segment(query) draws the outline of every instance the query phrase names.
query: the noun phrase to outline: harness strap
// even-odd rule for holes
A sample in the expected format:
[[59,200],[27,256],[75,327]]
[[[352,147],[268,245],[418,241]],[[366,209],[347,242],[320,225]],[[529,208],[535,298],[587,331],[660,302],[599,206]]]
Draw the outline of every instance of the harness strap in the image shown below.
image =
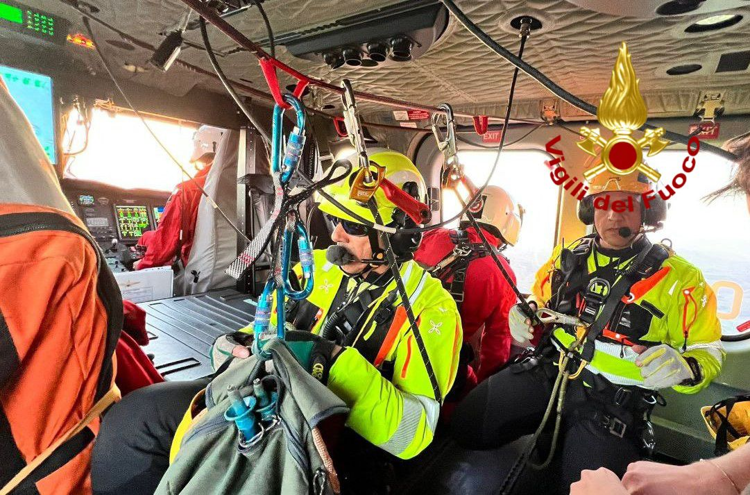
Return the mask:
[[84,447],[94,438],[93,434],[82,433],[93,420],[98,417],[112,404],[120,399],[121,395],[117,386],[113,384],[111,389],[101,398],[77,424],[36,457],[12,478],[0,491],[0,495],[8,495],[26,479],[34,476],[33,474],[47,459],[54,458],[57,466],[53,471],[65,464],[83,450],[83,448],[62,448],[64,444],[75,437],[82,440],[88,439],[83,446]]

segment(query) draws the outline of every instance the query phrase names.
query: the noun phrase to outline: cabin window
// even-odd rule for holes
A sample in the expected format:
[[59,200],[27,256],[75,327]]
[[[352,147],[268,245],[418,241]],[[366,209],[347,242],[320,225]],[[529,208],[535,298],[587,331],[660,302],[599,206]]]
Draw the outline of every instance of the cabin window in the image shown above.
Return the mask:
[[[681,188],[674,190],[664,229],[649,235],[652,241],[659,241],[666,238],[671,240],[676,253],[700,268],[709,284],[713,287],[717,295],[719,315],[724,335],[750,334],[750,237],[750,232],[747,205],[744,196],[721,198],[708,205],[701,199],[707,194],[728,183],[731,175],[732,163],[715,154],[700,150],[696,156],[696,164],[694,170],[686,175],[688,179]],[[646,160],[664,175],[658,189],[663,189],[681,169],[683,161],[687,155],[686,151],[668,150]]]
[[[151,135],[137,116],[127,112],[114,112],[96,107],[90,113],[90,121],[86,123],[75,109],[69,114],[63,144],[66,160],[64,177],[101,182],[123,188],[140,188],[172,192],[176,185],[187,178]],[[197,171],[188,161],[193,148],[192,140],[196,127],[192,124],[185,124],[164,119],[146,118],[150,127],[168,149],[180,162],[189,173],[193,174]]]
[[[525,211],[520,237],[516,246],[508,247],[504,252],[511,261],[511,265],[516,275],[519,288],[522,292],[530,292],[536,272],[548,259],[554,246],[556,218],[558,214],[559,190],[549,179],[549,169],[544,165],[544,161],[550,159],[550,155],[538,150],[514,151],[503,150],[499,163],[489,183],[504,188]],[[497,151],[461,151],[459,155],[468,177],[478,186],[484,184],[497,156]],[[459,202],[451,191],[443,191],[443,218],[447,219],[457,214],[461,209]],[[454,228],[458,226],[457,220],[447,227]]]

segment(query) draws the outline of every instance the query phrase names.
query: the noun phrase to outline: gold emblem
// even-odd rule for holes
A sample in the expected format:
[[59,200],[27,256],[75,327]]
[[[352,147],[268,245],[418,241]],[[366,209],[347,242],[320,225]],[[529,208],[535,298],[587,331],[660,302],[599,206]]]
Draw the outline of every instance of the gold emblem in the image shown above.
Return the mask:
[[600,123],[615,134],[608,141],[601,136],[598,129],[592,130],[582,126],[581,133],[586,139],[576,144],[590,155],[596,156],[595,146],[602,147],[602,163],[584,172],[584,178],[589,181],[604,170],[623,176],[638,170],[654,182],[658,181],[661,174],[643,162],[643,148],[650,148],[646,156],[654,156],[663,150],[670,142],[661,139],[665,132],[662,128],[645,130],[643,138],[636,140],[630,135],[647,121],[647,108],[639,90],[639,81],[636,76],[626,44],[622,42],[609,85],[597,110],[597,117]]

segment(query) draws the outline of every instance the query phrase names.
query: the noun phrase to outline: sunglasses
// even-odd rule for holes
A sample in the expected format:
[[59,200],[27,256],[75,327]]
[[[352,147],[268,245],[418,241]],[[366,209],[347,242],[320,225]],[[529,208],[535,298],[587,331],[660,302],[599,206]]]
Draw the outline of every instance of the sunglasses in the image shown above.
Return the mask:
[[369,227],[365,225],[347,220],[327,214],[326,213],[326,218],[329,222],[334,228],[340,224],[345,232],[349,235],[356,236],[367,236],[369,233]]

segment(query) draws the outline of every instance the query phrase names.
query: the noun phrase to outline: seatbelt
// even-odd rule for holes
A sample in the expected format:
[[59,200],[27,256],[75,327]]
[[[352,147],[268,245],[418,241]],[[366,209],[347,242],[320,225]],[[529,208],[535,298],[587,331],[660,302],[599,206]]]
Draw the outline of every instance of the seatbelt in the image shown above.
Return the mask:
[[[26,479],[33,476],[34,471],[41,466],[44,461],[56,455],[61,446],[81,433],[94,419],[98,417],[112,404],[121,398],[121,394],[117,386],[113,384],[111,389],[100,399],[94,405],[84,417],[72,428],[36,457],[12,478],[0,491],[0,495],[8,495],[19,485]],[[64,465],[82,450],[74,449],[78,451],[71,456],[63,456],[59,459],[55,459],[57,466],[55,470]],[[63,452],[63,449],[58,452]]]

